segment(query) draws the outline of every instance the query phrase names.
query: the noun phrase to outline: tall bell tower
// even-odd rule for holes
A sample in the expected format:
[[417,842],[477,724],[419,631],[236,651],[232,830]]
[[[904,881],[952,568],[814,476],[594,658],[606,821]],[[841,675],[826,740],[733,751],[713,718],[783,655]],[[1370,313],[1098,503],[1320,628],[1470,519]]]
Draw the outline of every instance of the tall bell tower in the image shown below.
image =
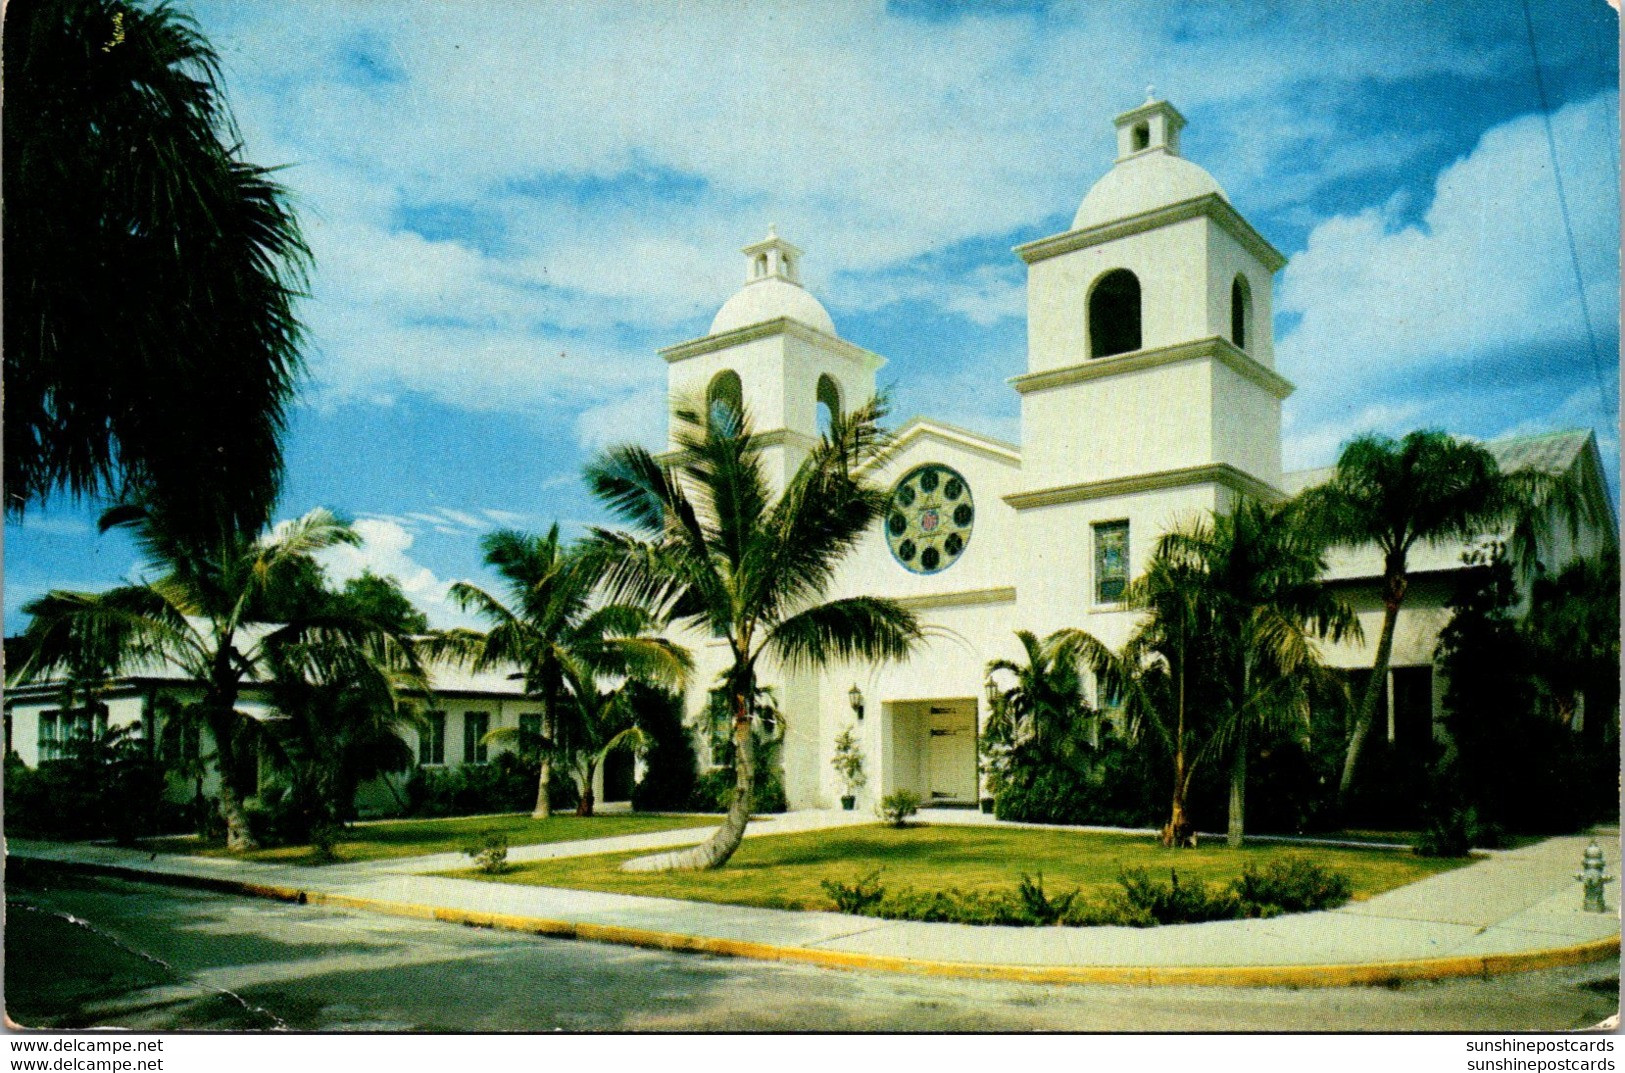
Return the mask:
[[1018,511],[1031,568],[1052,581],[1021,585],[1022,619],[1041,631],[1076,623],[1087,613],[1110,635],[1126,631],[1130,622],[1119,601],[1123,582],[1143,569],[1158,535],[1184,520],[1227,509],[1239,495],[1274,499],[1281,476],[1280,441],[1281,403],[1293,386],[1274,371],[1270,305],[1273,276],[1286,261],[1236,210],[1211,175],[1179,154],[1184,118],[1172,104],[1155,98],[1116,117],[1117,160],[1083,200],[1070,230],[1017,248],[1029,268],[1029,371],[1011,381],[1022,401],[1023,443],[1022,490],[1006,498]]

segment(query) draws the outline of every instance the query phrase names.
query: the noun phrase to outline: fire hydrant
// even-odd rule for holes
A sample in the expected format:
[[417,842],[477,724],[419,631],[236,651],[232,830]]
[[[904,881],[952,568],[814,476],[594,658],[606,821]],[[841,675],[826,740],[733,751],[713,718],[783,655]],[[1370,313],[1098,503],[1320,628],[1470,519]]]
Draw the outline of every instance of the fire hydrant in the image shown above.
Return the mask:
[[1582,871],[1574,878],[1583,884],[1583,911],[1600,913],[1608,911],[1604,901],[1604,893],[1605,885],[1614,881],[1614,877],[1605,875],[1605,863],[1602,851],[1594,840],[1584,852]]

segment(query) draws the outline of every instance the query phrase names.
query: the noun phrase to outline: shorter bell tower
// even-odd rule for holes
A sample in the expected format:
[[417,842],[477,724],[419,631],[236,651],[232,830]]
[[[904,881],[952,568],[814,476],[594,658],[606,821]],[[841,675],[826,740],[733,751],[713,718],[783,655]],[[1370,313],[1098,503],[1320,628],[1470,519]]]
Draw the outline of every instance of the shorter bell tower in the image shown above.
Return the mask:
[[[771,228],[765,238],[742,249],[746,262],[745,284],[719,309],[707,335],[659,351],[668,365],[668,399],[673,408],[691,403],[709,414],[717,405],[743,410],[765,445],[764,456],[773,486],[780,489],[818,440],[824,421],[821,412],[844,412],[874,397],[876,373],[885,359],[841,339],[827,310],[801,283],[802,251]],[[675,448],[677,428],[674,418],[669,446]]]

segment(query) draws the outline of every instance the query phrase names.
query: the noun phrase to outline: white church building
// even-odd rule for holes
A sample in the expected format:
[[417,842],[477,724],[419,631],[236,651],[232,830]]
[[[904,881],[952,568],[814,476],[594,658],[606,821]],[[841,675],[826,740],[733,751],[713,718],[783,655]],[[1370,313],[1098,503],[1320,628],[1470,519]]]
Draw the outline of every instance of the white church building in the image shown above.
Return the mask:
[[[990,660],[1020,654],[1013,631],[1082,627],[1115,647],[1128,637],[1136,615],[1120,602],[1126,583],[1144,569],[1158,536],[1178,523],[1228,509],[1242,496],[1274,501],[1327,478],[1329,470],[1282,473],[1281,406],[1294,387],[1274,369],[1271,285],[1286,259],[1240,215],[1208,172],[1179,155],[1183,116],[1168,102],[1151,101],[1116,118],[1118,158],[1084,198],[1070,230],[1017,248],[1028,270],[1028,370],[1008,382],[1021,400],[1022,443],[1015,445],[921,417],[905,424],[879,482],[893,491],[886,517],[845,561],[831,596],[870,594],[894,598],[917,613],[931,637],[905,664],[840,666],[789,675],[762,668],[785,720],[781,759],[791,808],[833,807],[842,792],[830,763],[838,733],[856,727],[869,774],[858,807],[900,788],[938,804],[970,804],[979,797],[976,738],[986,708],[985,669]],[[841,338],[826,308],[800,284],[801,250],[772,233],[747,248],[747,283],[720,308],[706,336],[663,349],[671,400],[732,400],[752,415],[772,482],[781,487],[817,441],[821,407],[840,411],[872,396],[884,358]],[[1399,624],[1387,692],[1387,736],[1398,745],[1435,736],[1444,688],[1432,656],[1462,548],[1419,548],[1412,554],[1410,594]],[[66,742],[105,726],[140,724],[155,741],[160,696],[196,692],[174,667],[111,682],[93,709],[64,709],[59,682],[10,689],[5,698],[6,747],[30,766],[63,754]],[[539,720],[535,705],[506,674],[466,675],[441,667],[425,705],[432,730],[408,742],[422,768],[486,762],[502,746],[484,744],[485,731]],[[1541,549],[1549,569],[1618,545],[1595,436],[1580,430],[1489,443],[1504,468],[1534,467],[1572,477],[1610,522]],[[1371,644],[1380,632],[1377,555],[1336,552],[1326,575],[1358,613]],[[729,658],[724,642],[689,633],[698,666],[685,705],[697,716]],[[1370,667],[1369,649],[1349,643],[1325,653],[1333,667]],[[625,769],[599,800],[620,800],[631,786]],[[244,705],[256,717],[271,714],[256,692]],[[387,808],[392,796],[378,792],[370,807]]]
[[[1242,496],[1277,501],[1329,473],[1282,473],[1281,407],[1295,387],[1274,369],[1271,301],[1274,278],[1287,259],[1235,209],[1212,175],[1180,154],[1181,113],[1154,99],[1117,117],[1117,160],[1084,198],[1069,230],[1017,248],[1028,267],[1028,370],[1007,383],[1020,397],[1022,443],[1012,444],[924,418],[907,421],[879,481],[893,493],[885,520],[844,563],[831,596],[867,594],[896,598],[932,628],[929,642],[904,664],[842,666],[806,673],[763,672],[786,719],[781,759],[791,808],[833,807],[842,791],[829,762],[837,734],[856,726],[870,775],[858,807],[901,788],[933,803],[972,803],[979,797],[976,743],[988,661],[1019,652],[1013,631],[1082,627],[1114,647],[1128,637],[1135,615],[1120,602],[1125,584],[1144,568],[1158,536],[1179,522],[1227,510]],[[764,444],[769,478],[781,487],[816,442],[821,407],[846,408],[873,395],[883,358],[841,337],[826,309],[800,283],[801,250],[774,234],[747,248],[747,282],[718,312],[706,336],[665,348],[670,399],[742,402]],[[1450,572],[1460,567],[1460,548],[1419,549],[1409,606],[1402,614],[1387,702],[1389,739],[1434,735],[1443,689],[1432,663]],[[1491,443],[1505,466],[1535,465],[1570,474],[1605,505],[1608,498],[1594,436],[1581,431]],[[1381,565],[1376,555],[1334,555],[1328,578],[1340,586],[1374,645],[1382,615],[1373,584]],[[689,634],[698,665],[687,708],[698,713],[729,656],[723,641]],[[1543,551],[1550,567],[1615,544],[1612,525]],[[1369,649],[1349,644],[1326,654],[1334,666],[1370,667]]]

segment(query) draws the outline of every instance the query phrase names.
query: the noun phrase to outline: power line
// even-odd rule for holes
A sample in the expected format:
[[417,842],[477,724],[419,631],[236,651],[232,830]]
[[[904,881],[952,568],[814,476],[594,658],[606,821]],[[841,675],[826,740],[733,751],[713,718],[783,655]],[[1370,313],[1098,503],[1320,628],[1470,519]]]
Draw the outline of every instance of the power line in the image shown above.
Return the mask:
[[1549,102],[1541,68],[1529,0],[1522,0],[1522,8],[1533,64],[1534,77],[1541,109],[1541,115],[1549,151],[1554,180],[1589,347],[1590,356],[1599,394],[1599,402],[1606,419],[1612,421],[1612,415],[1609,411],[1609,397],[1583,279],[1579,256],[1557,155]]

